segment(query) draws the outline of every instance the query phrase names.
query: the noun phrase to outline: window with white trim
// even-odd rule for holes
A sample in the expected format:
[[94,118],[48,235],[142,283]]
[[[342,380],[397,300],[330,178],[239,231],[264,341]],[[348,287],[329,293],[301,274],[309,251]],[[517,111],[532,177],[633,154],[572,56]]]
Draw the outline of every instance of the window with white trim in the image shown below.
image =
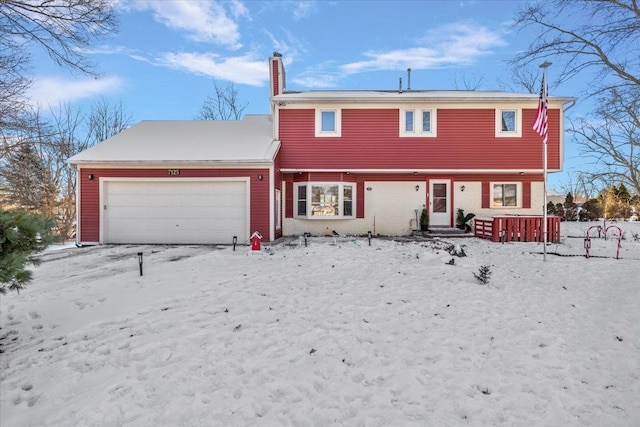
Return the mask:
[[436,109],[400,109],[400,137],[436,137]]
[[518,207],[522,204],[519,201],[519,197],[518,184],[514,183],[493,183],[492,207]]
[[295,203],[296,207],[296,216],[317,219],[335,219],[354,218],[355,183],[324,183],[314,182],[312,183],[297,183],[295,191],[296,197]]
[[495,109],[495,137],[521,137],[522,133],[522,128],[521,109]]
[[315,137],[341,137],[341,109],[315,109]]

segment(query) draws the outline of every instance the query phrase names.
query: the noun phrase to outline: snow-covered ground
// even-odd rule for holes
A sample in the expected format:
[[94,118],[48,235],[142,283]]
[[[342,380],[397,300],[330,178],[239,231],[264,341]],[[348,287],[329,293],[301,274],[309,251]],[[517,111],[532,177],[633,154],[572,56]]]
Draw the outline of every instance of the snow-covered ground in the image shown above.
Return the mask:
[[[591,259],[584,258],[584,232],[592,223],[562,223],[562,243],[548,246],[547,262],[543,262],[541,243],[494,243],[473,238],[400,241],[360,238],[310,238],[307,248],[298,241],[275,244],[255,255],[247,247],[107,246],[46,252],[27,290],[0,297],[0,423],[1,427],[50,426],[565,426],[640,426],[640,242],[632,238],[640,233],[640,223],[617,223],[627,233],[616,261],[617,238],[591,239]],[[493,273],[487,286],[474,277],[485,264]],[[138,251],[144,252],[144,276],[139,276]],[[451,244],[468,256],[450,255]]]

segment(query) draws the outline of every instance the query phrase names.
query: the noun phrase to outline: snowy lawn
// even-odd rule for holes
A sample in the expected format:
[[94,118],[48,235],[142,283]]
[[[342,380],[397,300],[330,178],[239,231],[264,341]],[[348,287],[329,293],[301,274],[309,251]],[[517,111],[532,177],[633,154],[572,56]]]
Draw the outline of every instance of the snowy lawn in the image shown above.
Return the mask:
[[[359,238],[310,238],[308,248],[291,241],[274,245],[255,255],[247,247],[149,246],[107,246],[46,252],[28,289],[0,297],[0,426],[377,426],[640,426],[640,243],[631,236],[640,233],[639,223],[617,223],[627,233],[616,261],[617,239],[592,239],[591,258],[550,254],[584,255],[584,232],[591,224],[562,224],[563,243],[549,245],[547,261],[543,263],[541,243],[494,243],[473,238],[400,241]],[[484,286],[473,276],[484,265],[490,266],[490,283]],[[144,276],[139,276],[137,251],[144,252]],[[450,243],[467,253],[465,258],[449,254]]]

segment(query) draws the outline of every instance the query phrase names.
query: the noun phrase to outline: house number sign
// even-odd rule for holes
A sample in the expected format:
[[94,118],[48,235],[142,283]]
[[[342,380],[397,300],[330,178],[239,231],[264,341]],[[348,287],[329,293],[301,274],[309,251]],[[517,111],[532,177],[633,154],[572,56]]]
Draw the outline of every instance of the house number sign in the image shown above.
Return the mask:
[[176,175],[180,175],[180,169],[168,169],[167,171],[169,176],[170,175],[174,176]]

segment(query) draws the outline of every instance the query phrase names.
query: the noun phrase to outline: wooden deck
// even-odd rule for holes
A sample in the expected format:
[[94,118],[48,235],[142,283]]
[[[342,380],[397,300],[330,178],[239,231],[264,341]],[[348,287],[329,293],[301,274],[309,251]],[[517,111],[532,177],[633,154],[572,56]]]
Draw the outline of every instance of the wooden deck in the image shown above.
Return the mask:
[[[490,240],[496,242],[518,241],[523,242],[543,242],[543,230],[544,220],[543,216],[496,216],[491,218],[474,218],[474,236]],[[556,243],[560,241],[560,228],[561,218],[556,216],[547,216],[547,242]]]

